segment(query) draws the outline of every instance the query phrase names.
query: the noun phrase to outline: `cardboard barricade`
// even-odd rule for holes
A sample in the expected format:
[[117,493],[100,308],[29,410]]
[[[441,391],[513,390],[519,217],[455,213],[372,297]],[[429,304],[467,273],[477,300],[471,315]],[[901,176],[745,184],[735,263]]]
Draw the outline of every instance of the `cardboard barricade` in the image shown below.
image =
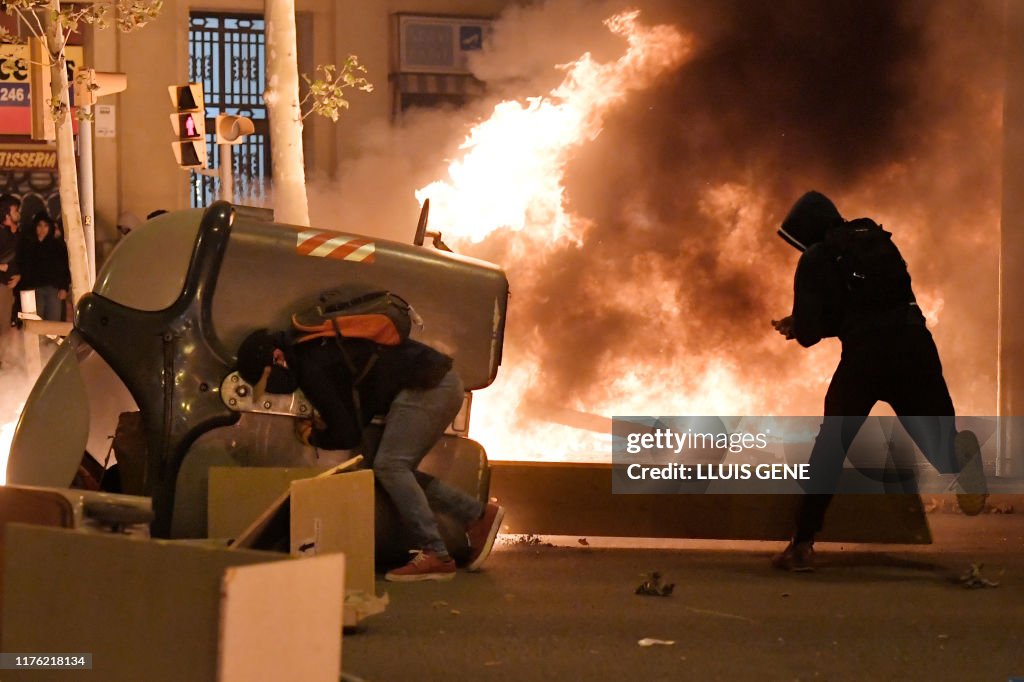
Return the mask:
[[256,679],[272,682],[310,681],[337,682],[341,669],[342,607],[345,567],[343,554],[333,554],[300,561],[276,553],[226,548],[187,542],[151,540],[10,522],[6,529],[2,652],[62,654],[72,659],[88,655],[88,669],[35,669],[5,670],[3,680],[101,680],[105,682],[249,682]]
[[384,611],[388,595],[376,596],[374,571],[375,563],[374,481],[372,470],[345,471],[360,459],[356,458],[327,471],[262,467],[213,467],[209,471],[208,518],[210,538],[232,538],[232,547],[288,552],[292,557],[311,557],[342,553],[346,558],[346,587],[344,599],[344,627],[355,628],[368,616]]

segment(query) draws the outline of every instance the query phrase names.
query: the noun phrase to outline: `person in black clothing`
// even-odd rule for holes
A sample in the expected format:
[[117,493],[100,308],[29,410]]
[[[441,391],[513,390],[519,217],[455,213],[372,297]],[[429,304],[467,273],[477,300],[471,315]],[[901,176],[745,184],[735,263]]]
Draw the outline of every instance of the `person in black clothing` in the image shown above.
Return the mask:
[[484,504],[466,494],[416,470],[421,460],[440,438],[461,407],[465,392],[451,358],[424,344],[409,339],[396,346],[380,346],[367,339],[322,338],[294,344],[288,334],[256,330],[239,346],[237,367],[240,377],[254,386],[254,393],[288,394],[300,388],[319,414],[317,421],[300,420],[298,437],[306,444],[325,449],[353,449],[361,444],[363,429],[376,414],[387,414],[386,424],[372,465],[376,478],[393,501],[403,522],[421,545],[408,565],[388,572],[385,577],[392,581],[446,580],[454,577],[455,567],[439,531],[427,498],[465,524],[471,553],[467,569],[478,570],[490,552],[505,511],[496,504]]
[[21,217],[21,201],[12,195],[6,194],[0,196],[0,284],[12,288],[16,285],[19,278],[16,260],[16,255],[19,233],[19,224]]
[[8,316],[12,327],[16,322],[15,290],[20,280],[20,274],[17,267],[16,257],[19,240],[19,225],[21,218],[21,200],[11,194],[3,194],[0,198],[0,288],[0,312],[0,319],[6,325]]
[[825,396],[824,419],[810,455],[810,478],[798,508],[794,536],[784,551],[772,558],[774,567],[797,571],[813,569],[813,544],[841,475],[846,452],[877,400],[889,403],[912,438],[935,468],[942,473],[961,472],[958,480],[960,509],[971,515],[981,512],[986,497],[978,441],[971,431],[956,432],[953,405],[944,377],[937,349],[913,294],[909,272],[889,233],[867,217],[846,221],[825,195],[811,191],[802,196],[791,209],[777,234],[802,253],[796,270],[793,314],[772,323],[781,334],[807,348],[827,337],[838,337],[842,345],[841,359]]
[[33,290],[35,294],[37,314],[44,320],[58,321],[62,319],[62,312],[70,287],[71,276],[69,266],[67,249],[64,241],[56,236],[53,220],[45,212],[41,212],[34,217],[30,229],[20,242],[17,257],[18,267],[22,275],[19,289],[23,291]]

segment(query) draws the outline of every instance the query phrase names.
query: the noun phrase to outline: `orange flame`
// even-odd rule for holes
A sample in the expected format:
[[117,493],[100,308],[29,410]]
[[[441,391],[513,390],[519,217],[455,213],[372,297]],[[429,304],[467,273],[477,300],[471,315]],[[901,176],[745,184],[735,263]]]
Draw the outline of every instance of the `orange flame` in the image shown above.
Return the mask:
[[[461,146],[462,156],[448,166],[448,181],[436,181],[416,192],[418,201],[431,200],[431,223],[464,249],[502,228],[515,234],[502,263],[514,280],[532,280],[547,253],[581,244],[589,227],[586,220],[566,210],[563,177],[568,163],[580,147],[600,134],[606,114],[625,101],[629,91],[647,88],[658,76],[679,65],[691,50],[692,41],[670,26],[641,26],[638,11],[627,11],[605,20],[606,27],[627,42],[625,52],[615,62],[597,63],[589,53],[562,68],[567,72],[562,83],[545,97],[529,97],[526,102],[506,101],[496,105],[490,118],[473,127]],[[565,406],[564,415],[522,425],[516,415],[520,401],[538,375],[539,363],[526,349],[511,348],[495,385],[475,396],[472,432],[495,458],[537,457],[543,454],[588,459],[608,450],[610,427],[600,415],[643,413],[652,406],[642,399],[656,374],[672,368],[610,368],[617,378],[603,387],[604,401]],[[741,393],[726,389],[723,384],[740,385],[728,377],[728,366],[705,376],[723,402]],[[574,414],[591,424],[587,431],[554,422],[574,420]],[[678,411],[697,405],[692,400],[675,405]],[[649,271],[650,264],[637,264],[639,270]],[[624,289],[620,293],[624,299],[633,295]]]
[[567,73],[562,83],[545,97],[529,97],[525,104],[509,100],[496,105],[490,118],[473,128],[461,146],[465,154],[448,167],[449,181],[436,181],[415,192],[421,204],[428,197],[431,202],[431,222],[448,237],[476,243],[498,228],[529,232],[530,241],[553,243],[563,242],[580,243],[587,223],[567,213],[564,203],[563,171],[576,148],[600,134],[605,114],[624,101],[629,90],[646,88],[661,73],[679,64],[690,49],[690,42],[670,26],[643,27],[636,22],[640,11],[628,11],[605,20],[610,31],[627,39],[627,51],[616,62],[598,64],[589,53],[563,68]]
[[[482,442],[493,459],[548,459],[586,461],[605,461],[610,453],[611,416],[619,415],[727,415],[764,414],[765,396],[773,396],[774,414],[799,414],[809,395],[817,404],[831,376],[835,349],[824,345],[805,351],[809,356],[805,371],[788,379],[785,394],[767,377],[752,375],[739,359],[724,355],[712,344],[699,355],[678,352],[677,347],[695,348],[702,346],[698,338],[707,331],[689,323],[688,303],[677,296],[678,277],[670,256],[660,261],[650,254],[633,260],[628,275],[614,282],[594,282],[584,296],[591,305],[617,310],[637,310],[645,328],[635,330],[642,343],[655,346],[660,360],[639,364],[631,354],[605,354],[597,380],[587,394],[566,405],[525,404],[522,397],[533,393],[545,374],[540,359],[527,348],[511,346],[495,384],[474,397],[472,436]],[[708,188],[700,205],[701,212],[715,221],[724,236],[718,262],[725,268],[749,268],[766,223],[765,200],[744,186],[728,184]],[[539,274],[533,259],[512,257],[505,265],[513,281],[530,282]],[[765,322],[753,347],[767,358],[785,348],[785,344]],[[776,278],[764,283],[765,297],[779,301],[779,311],[784,311],[791,295],[788,278]],[[514,292],[510,324],[517,324]],[[555,247],[547,248],[549,255],[558,252]]]

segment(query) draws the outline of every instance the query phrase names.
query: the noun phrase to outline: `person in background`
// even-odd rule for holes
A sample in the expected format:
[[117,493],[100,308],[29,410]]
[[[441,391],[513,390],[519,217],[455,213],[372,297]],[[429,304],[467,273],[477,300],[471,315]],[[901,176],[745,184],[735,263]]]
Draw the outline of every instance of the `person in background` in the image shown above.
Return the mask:
[[940,473],[957,473],[958,502],[962,511],[971,516],[983,510],[987,491],[976,434],[955,429],[954,406],[944,378],[937,349],[915,297],[908,269],[890,234],[868,217],[846,221],[829,198],[817,191],[804,194],[792,207],[777,234],[802,254],[796,268],[792,314],[772,324],[787,339],[809,348],[825,337],[838,337],[842,345],[841,359],[825,395],[824,418],[810,455],[810,479],[799,504],[792,542],[772,560],[774,568],[796,571],[813,571],[813,545],[840,479],[847,450],[876,402],[887,401],[924,455]]
[[[140,223],[138,219],[135,215],[128,212],[125,212],[120,215],[116,228],[121,238],[132,232],[132,230],[138,227]],[[167,214],[169,212],[160,208],[147,214],[145,220],[148,221],[161,215]]]
[[16,324],[14,300],[14,291],[20,280],[16,257],[19,240],[19,225],[21,218],[21,200],[11,194],[2,194],[0,198],[0,320],[5,326],[9,321],[12,327]]
[[118,217],[116,227],[119,239],[127,235],[141,224],[141,222],[136,216],[136,215],[128,211],[122,211]]
[[45,212],[40,212],[33,218],[30,229],[20,243],[17,257],[18,267],[22,274],[20,289],[24,291],[34,291],[36,302],[36,313],[44,320],[61,321],[71,282],[67,248],[63,240],[56,236],[54,220]]

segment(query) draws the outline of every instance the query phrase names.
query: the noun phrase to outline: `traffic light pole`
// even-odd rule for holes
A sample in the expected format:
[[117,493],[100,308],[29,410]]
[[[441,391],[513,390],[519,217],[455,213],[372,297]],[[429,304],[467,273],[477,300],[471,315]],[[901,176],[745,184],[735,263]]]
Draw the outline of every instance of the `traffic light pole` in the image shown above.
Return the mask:
[[234,204],[233,156],[232,149],[232,144],[218,144],[219,150],[220,199]]
[[127,89],[127,75],[119,73],[97,72],[92,69],[76,69],[73,81],[75,103],[85,115],[80,119],[78,140],[79,160],[80,206],[83,222],[83,230],[86,243],[87,263],[87,275],[90,288],[96,281],[96,254],[93,151],[93,107],[98,97],[117,93]]
[[217,170],[202,168],[196,168],[191,170],[202,176],[219,178],[220,182],[220,190],[219,199],[230,203],[234,203],[234,193],[232,144],[220,144],[219,147],[220,164]]

